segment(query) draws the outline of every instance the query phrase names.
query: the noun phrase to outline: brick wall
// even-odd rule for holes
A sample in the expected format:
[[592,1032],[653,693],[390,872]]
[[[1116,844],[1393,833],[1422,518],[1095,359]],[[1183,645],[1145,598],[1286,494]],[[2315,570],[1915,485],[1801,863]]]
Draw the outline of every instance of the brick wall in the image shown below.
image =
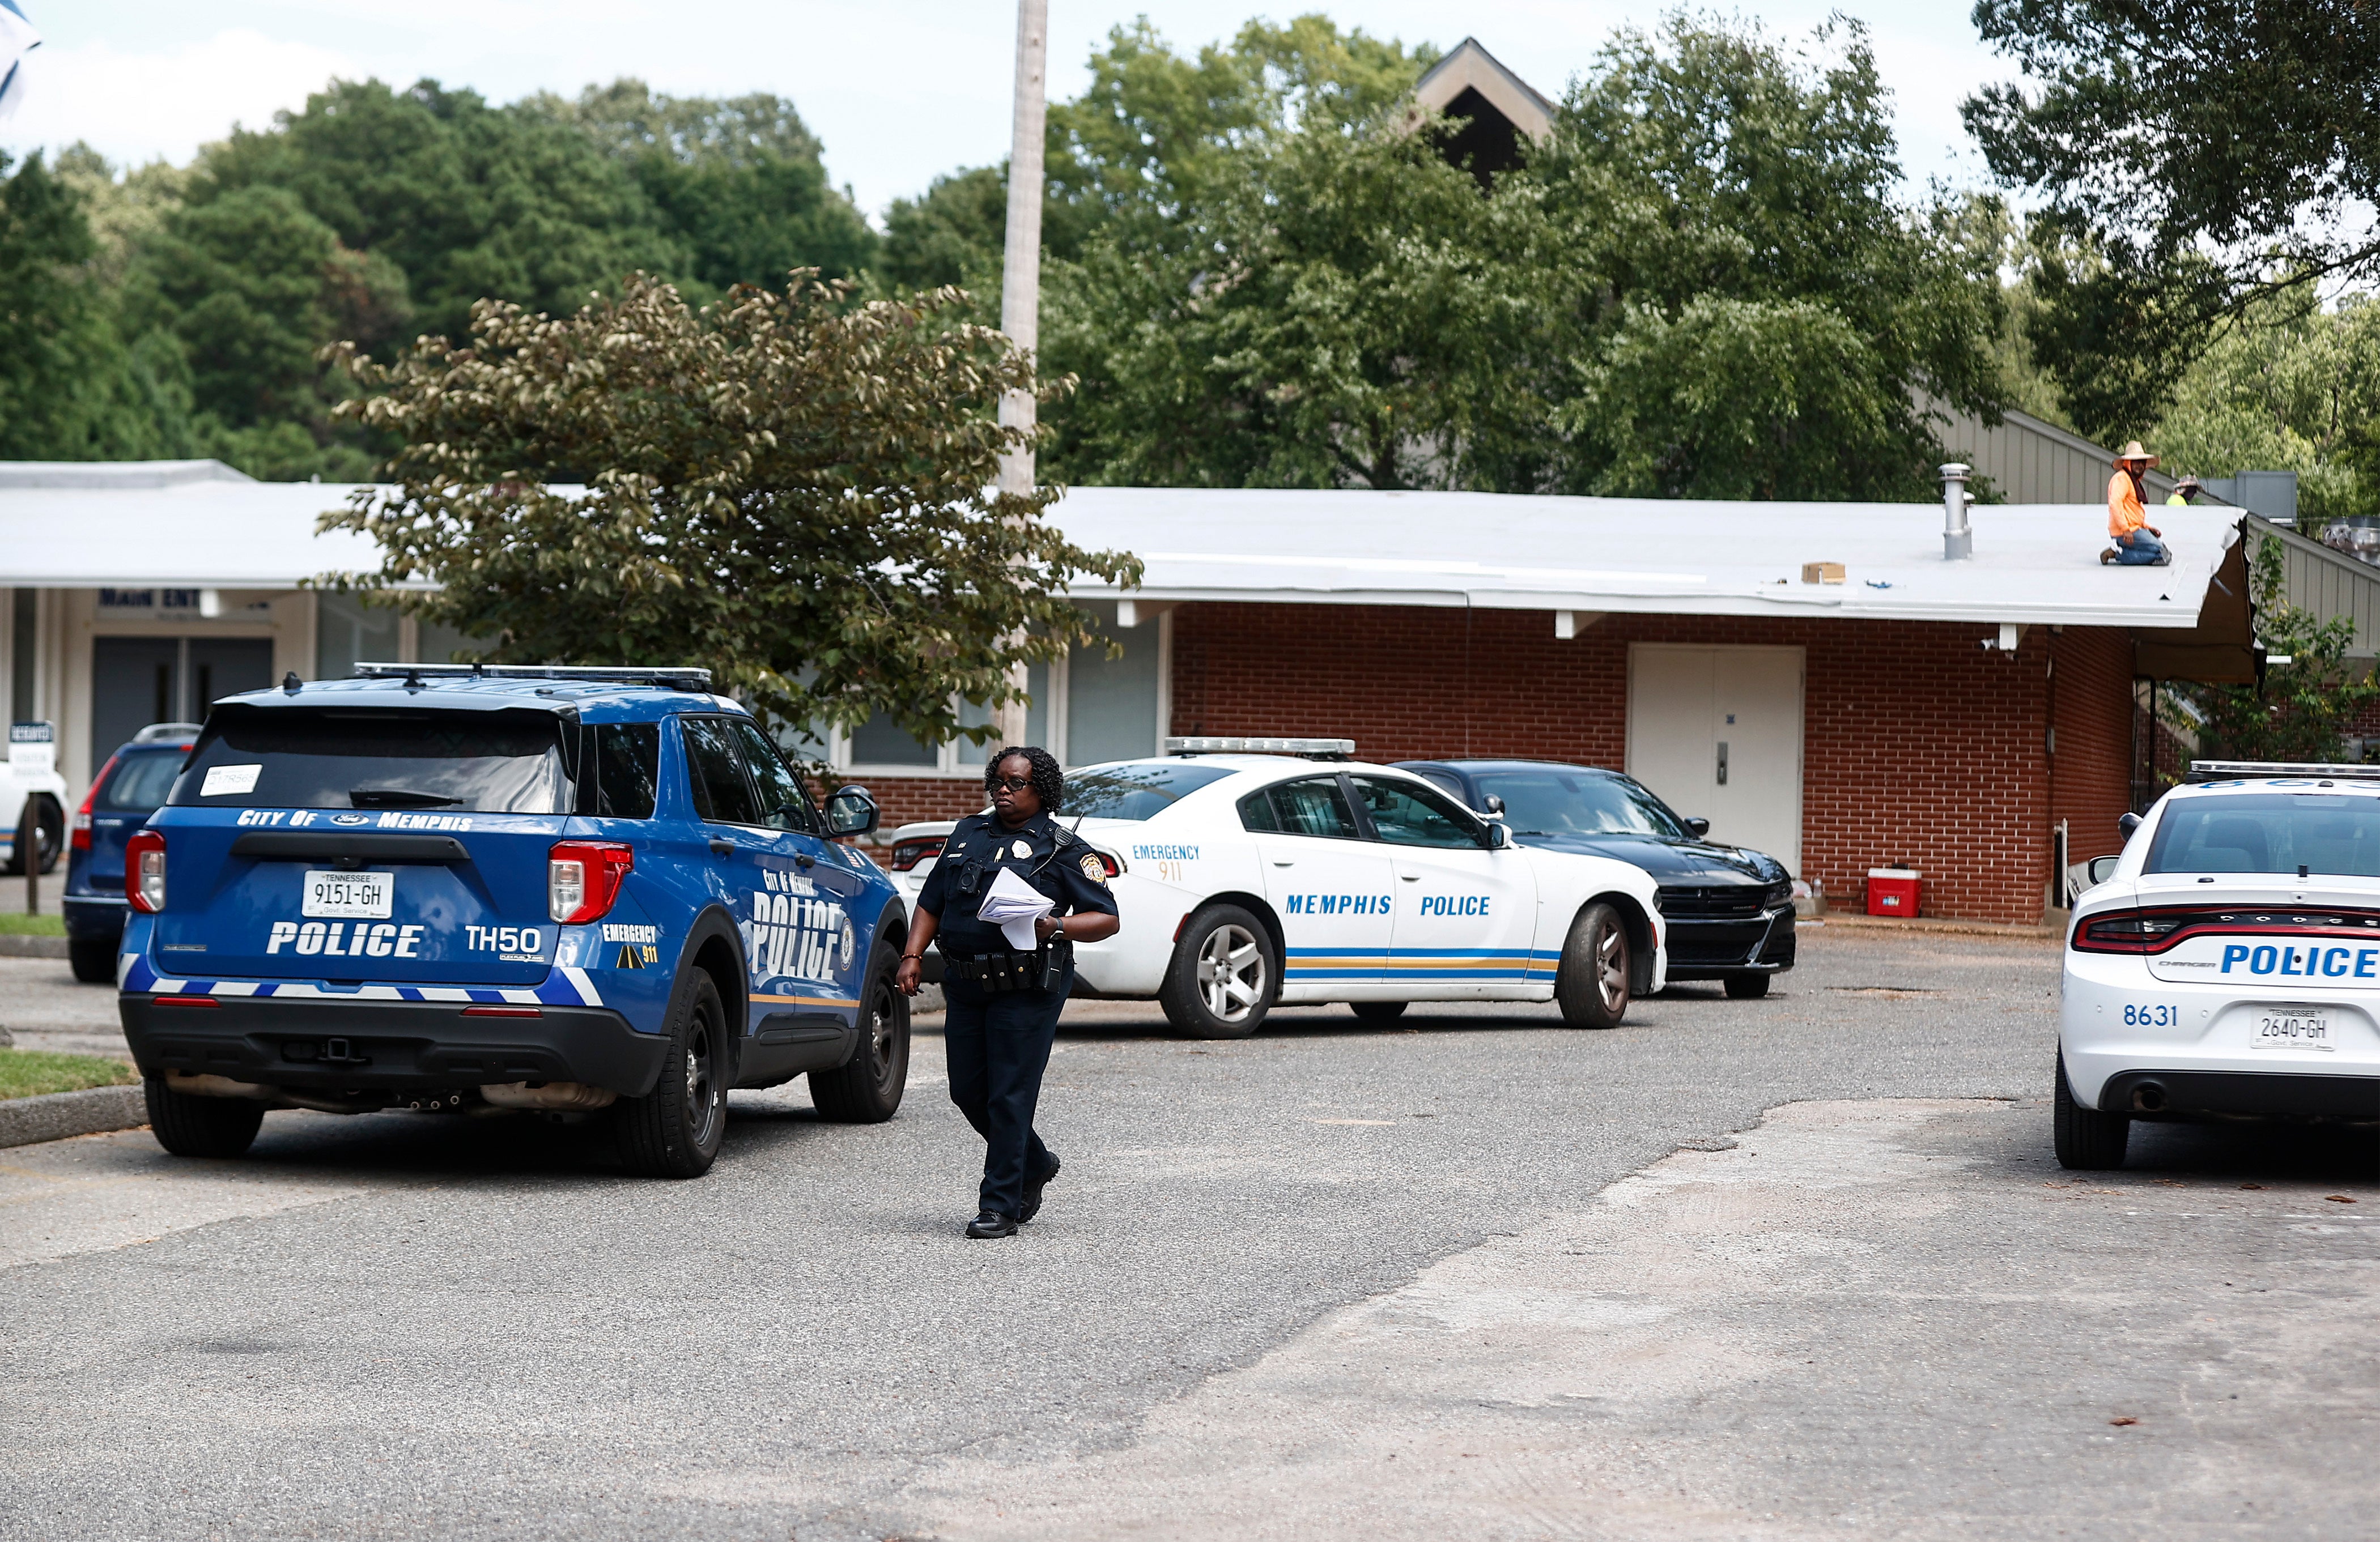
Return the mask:
[[[1925,871],[1926,914],[2011,923],[2038,922],[2051,879],[2050,822],[2059,816],[2074,820],[2077,856],[2096,854],[2087,839],[2128,807],[2129,644],[2119,632],[2030,628],[2014,660],[1979,650],[1982,624],[1611,615],[1572,641],[1555,639],[1549,613],[1323,605],[1193,604],[1174,613],[1173,734],[1288,734],[1352,736],[1365,759],[1508,756],[1624,766],[1628,645],[1634,641],[1803,647],[1805,665],[1803,874],[1839,905],[1860,904],[1867,868],[1900,859]],[[2054,778],[2046,737],[2054,710],[2060,752]]]

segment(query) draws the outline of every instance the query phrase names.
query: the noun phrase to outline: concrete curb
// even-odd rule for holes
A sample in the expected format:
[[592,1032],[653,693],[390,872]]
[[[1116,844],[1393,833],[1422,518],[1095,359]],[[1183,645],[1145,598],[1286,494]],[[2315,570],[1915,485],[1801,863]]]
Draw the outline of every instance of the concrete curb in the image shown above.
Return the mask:
[[23,957],[65,960],[69,957],[67,939],[61,937],[13,934],[0,934],[0,957]]
[[1805,918],[1800,923],[1803,927],[1820,926],[1851,930],[1898,931],[2035,940],[2059,940],[2064,935],[2061,927],[2023,926],[1949,919],[1881,917],[1844,914],[1830,914],[1818,919]]
[[149,1122],[141,1086],[96,1088],[0,1100],[0,1148],[86,1135],[141,1127]]

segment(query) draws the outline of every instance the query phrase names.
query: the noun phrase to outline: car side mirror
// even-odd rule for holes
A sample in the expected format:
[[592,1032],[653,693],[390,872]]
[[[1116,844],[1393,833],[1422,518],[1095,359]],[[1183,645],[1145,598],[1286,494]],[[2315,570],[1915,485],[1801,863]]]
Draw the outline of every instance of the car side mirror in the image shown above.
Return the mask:
[[1510,827],[1499,821],[1490,821],[1486,827],[1485,845],[1491,851],[1512,848],[1515,844]]
[[828,833],[837,837],[867,835],[876,831],[880,823],[880,811],[871,794],[863,786],[853,784],[840,788],[828,801],[824,811]]
[[2091,859],[2087,866],[2087,874],[2091,884],[2095,885],[2107,881],[2114,876],[2120,858],[2119,854],[2098,856]]
[[1495,818],[1500,818],[1506,813],[1506,805],[1500,795],[1490,794],[1484,800],[1485,812]]
[[1690,836],[1698,839],[1706,836],[1710,828],[1709,819],[1697,817],[1690,817],[1682,819],[1682,823]]
[[2128,812],[2120,816],[2117,822],[2119,832],[2128,840],[2143,821],[2142,816],[2136,813]]

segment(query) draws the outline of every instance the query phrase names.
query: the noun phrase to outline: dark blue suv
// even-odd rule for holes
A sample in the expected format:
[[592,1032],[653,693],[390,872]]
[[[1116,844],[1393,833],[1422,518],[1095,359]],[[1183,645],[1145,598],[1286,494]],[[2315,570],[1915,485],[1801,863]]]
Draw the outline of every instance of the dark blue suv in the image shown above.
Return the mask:
[[73,973],[83,983],[115,982],[119,943],[126,922],[125,849],[128,839],[164,800],[184,759],[201,729],[196,723],[155,723],[140,730],[132,741],[119,747],[97,774],[74,821],[62,908]]
[[891,1118],[906,1085],[908,1002],[891,987],[907,924],[904,904],[876,864],[832,838],[872,831],[878,811],[864,788],[844,788],[820,811],[761,725],[698,671],[362,665],[357,678],[248,693],[217,702],[163,807],[128,841],[121,1014],[160,1143],[179,1155],[231,1156],[247,1149],[267,1109],[557,1111],[608,1120],[630,1169],[676,1178],[702,1174],[720,1148],[727,1088],[773,1086],[807,1073],[821,1116],[855,1123]]

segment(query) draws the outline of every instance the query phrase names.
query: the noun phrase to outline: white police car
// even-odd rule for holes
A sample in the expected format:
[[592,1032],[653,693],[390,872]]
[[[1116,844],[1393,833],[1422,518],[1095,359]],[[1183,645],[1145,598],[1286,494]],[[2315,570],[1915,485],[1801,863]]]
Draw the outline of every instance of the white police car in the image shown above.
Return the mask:
[[2122,853],[2090,865],[2095,885],[2079,899],[2066,952],[2055,1112],[2056,1154],[2066,1168],[2112,1168],[2122,1162],[2131,1121],[2253,1116],[2380,1121],[2380,767],[2196,761],[2188,783],[2165,795],[2144,819],[2124,818],[2130,838]]
[[[1365,1021],[1390,1022],[1413,1001],[1483,1000],[1556,1001],[1572,1026],[1614,1027],[1634,995],[1661,990],[1666,973],[1665,929],[1652,878],[1637,867],[1605,857],[1517,846],[1500,823],[1483,820],[1415,774],[1350,760],[1354,746],[1349,740],[1170,738],[1167,756],[1070,771],[1062,818],[1108,866],[1123,922],[1115,938],[1075,946],[1079,992],[1102,998],[1159,999],[1176,1029],[1200,1038],[1251,1035],[1275,1002],[1349,1002]],[[913,903],[952,824],[937,821],[903,826],[893,836],[894,878]]]

